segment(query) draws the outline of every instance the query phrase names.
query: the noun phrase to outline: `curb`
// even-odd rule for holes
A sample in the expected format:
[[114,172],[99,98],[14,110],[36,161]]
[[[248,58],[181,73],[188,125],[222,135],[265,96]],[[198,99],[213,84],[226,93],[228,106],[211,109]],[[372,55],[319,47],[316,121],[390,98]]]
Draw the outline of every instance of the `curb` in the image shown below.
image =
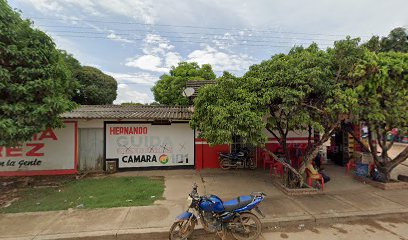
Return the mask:
[[[261,219],[264,230],[280,227],[298,225],[305,225],[328,224],[340,223],[371,219],[380,219],[396,217],[408,217],[408,209],[396,209],[393,211],[373,211],[369,213],[365,212],[334,213],[326,214],[285,217]],[[160,228],[130,229],[105,231],[83,232],[47,235],[27,236],[8,238],[4,238],[0,237],[0,240],[21,240],[25,239],[36,240],[98,240],[132,240],[137,239],[139,240],[168,239],[169,228],[165,227]],[[200,227],[194,231],[194,236],[206,235],[207,233]]]

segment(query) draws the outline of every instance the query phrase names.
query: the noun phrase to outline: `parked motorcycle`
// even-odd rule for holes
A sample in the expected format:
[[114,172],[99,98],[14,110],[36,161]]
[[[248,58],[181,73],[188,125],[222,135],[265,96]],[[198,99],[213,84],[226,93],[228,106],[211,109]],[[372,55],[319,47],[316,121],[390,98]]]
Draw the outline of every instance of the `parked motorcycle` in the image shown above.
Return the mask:
[[255,169],[256,167],[256,161],[252,158],[250,156],[249,151],[247,148],[243,148],[241,151],[233,153],[219,153],[219,163],[221,168],[225,170],[233,168],[246,168]]
[[258,207],[258,204],[263,201],[266,194],[259,192],[252,193],[248,196],[241,196],[232,200],[224,202],[218,197],[214,195],[203,196],[199,196],[197,190],[197,185],[194,183],[192,191],[189,195],[188,199],[189,207],[186,212],[184,212],[177,217],[170,229],[169,240],[182,240],[186,239],[192,234],[199,219],[205,231],[219,234],[224,237],[229,231],[235,239],[242,240],[255,240],[260,236],[262,229],[261,223],[258,217],[250,211],[254,210],[263,217],[265,217]]

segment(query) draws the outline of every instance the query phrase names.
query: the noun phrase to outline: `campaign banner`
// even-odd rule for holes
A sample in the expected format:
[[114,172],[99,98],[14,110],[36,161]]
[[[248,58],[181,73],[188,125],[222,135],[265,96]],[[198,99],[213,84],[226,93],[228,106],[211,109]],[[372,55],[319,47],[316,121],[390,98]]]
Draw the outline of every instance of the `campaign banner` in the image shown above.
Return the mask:
[[134,123],[107,123],[105,135],[106,143],[106,159],[118,159],[118,168],[160,167],[175,166],[194,166],[194,132],[190,127],[188,123],[174,123],[170,125],[157,125]]
[[65,122],[65,127],[60,129],[48,129],[39,133],[34,135],[30,141],[22,143],[21,145],[13,147],[4,147],[0,146],[0,176],[27,175],[67,174],[76,172],[77,156],[77,122]]

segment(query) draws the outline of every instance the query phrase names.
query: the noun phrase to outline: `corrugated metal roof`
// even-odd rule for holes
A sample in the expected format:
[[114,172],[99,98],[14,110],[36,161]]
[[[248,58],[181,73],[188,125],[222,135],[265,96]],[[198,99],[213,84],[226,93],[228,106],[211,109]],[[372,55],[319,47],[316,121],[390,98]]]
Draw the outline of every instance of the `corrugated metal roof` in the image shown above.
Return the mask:
[[123,119],[164,120],[191,120],[192,110],[190,107],[172,106],[132,106],[110,105],[82,105],[71,112],[67,112],[61,115],[62,118],[69,119]]
[[214,84],[217,82],[214,80],[191,80],[186,82],[186,88],[190,88],[189,87],[194,89],[194,95],[193,93],[192,97],[196,97],[198,93],[199,88],[205,85],[210,84]]

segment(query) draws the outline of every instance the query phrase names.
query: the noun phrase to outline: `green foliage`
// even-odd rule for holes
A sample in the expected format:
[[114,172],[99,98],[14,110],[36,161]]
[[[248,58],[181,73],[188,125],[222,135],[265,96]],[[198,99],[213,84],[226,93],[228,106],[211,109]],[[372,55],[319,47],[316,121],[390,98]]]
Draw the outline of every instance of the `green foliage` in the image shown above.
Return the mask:
[[117,96],[117,83],[115,79],[96,68],[88,66],[83,66],[76,74],[76,78],[80,84],[79,90],[73,99],[76,102],[82,104],[95,105],[112,104]]
[[[247,143],[258,146],[263,146],[266,140],[265,129],[275,136],[281,145],[287,157],[290,157],[286,141],[289,131],[313,128],[323,133],[321,140],[310,146],[304,157],[304,164],[310,162],[317,153],[318,148],[329,139],[335,128],[340,125],[343,116],[349,114],[352,110],[357,108],[357,95],[354,89],[357,80],[349,74],[364,52],[358,45],[359,39],[347,39],[335,43],[335,47],[326,51],[320,50],[315,43],[306,48],[296,46],[287,54],[279,54],[257,65],[251,66],[249,71],[241,78],[236,78],[227,73],[217,81],[217,84],[203,87],[194,102],[195,109],[191,123],[210,144],[231,143],[233,135],[238,135]],[[302,178],[296,180],[298,187],[302,185]],[[301,176],[296,170],[291,169],[296,176]],[[303,165],[298,172],[303,173],[305,166]]]
[[74,87],[69,78],[69,72],[65,67],[63,60],[54,43],[45,33],[37,29],[32,29],[30,21],[21,19],[20,15],[12,10],[4,0],[0,0],[0,117],[0,146],[12,146],[31,138],[33,134],[50,127],[55,128],[63,125],[59,115],[73,108],[75,104],[69,100]]
[[81,65],[79,61],[73,57],[73,55],[68,53],[67,51],[63,50],[59,50],[60,53],[66,66],[70,71],[74,77],[75,77],[78,72],[81,68]]
[[393,128],[398,128],[402,130],[408,130],[408,54],[395,52],[379,53],[377,54],[372,52],[366,51],[364,58],[359,63],[354,73],[356,77],[363,79],[357,88],[360,100],[363,107],[359,108],[361,120],[366,122],[374,129],[380,129],[380,133],[389,131]]
[[62,182],[58,188],[30,188],[19,192],[19,199],[8,207],[0,209],[0,213],[32,212],[43,211],[47,211],[66,210],[70,208],[75,208],[82,203],[86,209],[120,207],[152,205],[154,201],[162,198],[164,187],[164,183],[163,179],[151,179],[147,177],[106,177],[104,178],[87,178],[78,180]]
[[120,104],[123,106],[144,106],[145,104],[140,103],[136,102],[125,102]]
[[[335,48],[328,51],[319,50],[315,43],[307,48],[295,47],[287,54],[278,54],[260,64],[251,66],[249,71],[240,79],[227,74],[218,80],[217,84],[203,87],[195,101],[195,110],[193,117],[192,126],[197,128],[209,142],[213,144],[231,142],[231,136],[235,134],[256,145],[262,145],[264,141],[264,126],[277,137],[281,143],[285,143],[288,131],[308,128],[309,126],[317,130],[328,131],[332,129],[334,124],[339,121],[339,115],[349,112],[350,106],[355,105],[357,101],[355,93],[347,87],[350,78],[347,73],[351,69],[347,65],[357,60],[343,55],[357,52],[356,47],[358,40],[346,40],[338,42]],[[263,118],[267,121],[258,122]]]
[[318,49],[317,45],[314,44],[305,49],[298,47],[293,48],[287,55],[281,54],[274,56],[269,60],[262,62],[261,64],[252,66],[249,72],[245,74],[245,78],[252,77],[262,80],[257,92],[260,97],[260,106],[266,106],[268,111],[267,126],[272,131],[276,130],[279,138],[285,138],[288,131],[305,128],[311,126],[316,129],[323,129],[322,125],[313,119],[316,116],[320,116],[320,113],[314,113],[317,104],[324,102],[331,92],[331,88],[337,86],[333,81],[330,58],[326,52]]
[[392,30],[388,36],[389,37],[382,38],[381,45],[381,49],[383,52],[392,51],[399,52],[408,53],[408,37],[407,30],[404,28],[396,28]]
[[[375,53],[366,50],[364,58],[359,63],[354,71],[354,75],[362,80],[356,89],[359,96],[361,106],[359,113],[360,120],[364,121],[368,126],[368,134],[371,152],[377,167],[379,171],[383,173],[387,180],[389,180],[391,171],[399,164],[405,161],[408,156],[408,146],[394,158],[389,157],[388,150],[393,146],[393,140],[387,144],[387,133],[394,128],[398,128],[402,132],[408,131],[408,53],[392,52]],[[375,135],[377,142],[381,149],[381,156],[377,156],[377,148],[372,143]]]
[[71,86],[73,86],[69,89],[67,89],[67,93],[71,96],[71,101],[79,92],[80,88],[80,84],[78,80],[77,79],[77,75],[78,71],[80,71],[82,67],[79,61],[72,56],[72,54],[70,54],[64,50],[63,50],[58,49],[59,52],[65,66],[68,71],[67,72],[68,81],[69,81]]
[[380,52],[381,50],[381,41],[379,37],[380,36],[372,36],[367,42],[363,44],[364,47],[371,51],[376,52]]
[[232,143],[233,135],[238,135],[247,143],[254,145],[259,145],[265,142],[266,137],[263,131],[265,124],[263,120],[265,113],[263,109],[258,108],[258,98],[252,89],[260,84],[260,81],[254,78],[237,78],[226,72],[222,77],[217,80],[217,84],[213,85],[207,85],[203,86],[198,97],[194,99],[194,105],[195,109],[190,125],[201,132],[201,137],[206,139],[212,145],[219,144]]
[[371,51],[376,52],[386,52],[390,51],[408,53],[408,34],[406,29],[401,27],[392,30],[387,37],[384,37],[380,39],[378,36],[373,36],[369,41],[362,45],[366,46],[365,47]]
[[69,71],[69,79],[74,87],[74,89],[71,93],[73,101],[79,104],[97,105],[100,104],[112,104],[116,98],[117,94],[117,85],[116,81],[110,76],[95,68],[86,66],[81,66],[80,62],[72,56],[74,55],[68,53],[64,50],[59,50],[65,64]]
[[207,64],[203,64],[201,67],[196,63],[180,62],[177,67],[172,67],[169,74],[165,74],[161,76],[159,81],[156,82],[155,86],[152,87],[152,90],[155,100],[161,104],[168,105],[189,105],[188,99],[182,95],[182,91],[186,88],[186,82],[190,80],[213,80],[216,76],[213,71],[211,65]]

